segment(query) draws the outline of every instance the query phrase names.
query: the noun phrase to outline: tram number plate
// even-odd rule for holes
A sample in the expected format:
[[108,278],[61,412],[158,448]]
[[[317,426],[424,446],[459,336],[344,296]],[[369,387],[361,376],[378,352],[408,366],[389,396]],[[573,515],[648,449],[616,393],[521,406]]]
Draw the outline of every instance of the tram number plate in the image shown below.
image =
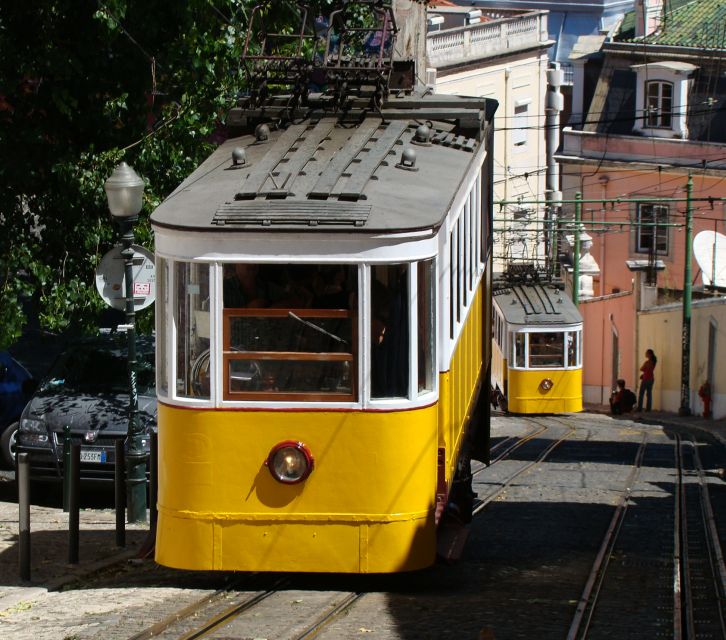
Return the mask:
[[84,450],[82,449],[80,453],[80,458],[81,462],[100,463],[106,462],[106,452],[102,450],[101,451],[95,450]]

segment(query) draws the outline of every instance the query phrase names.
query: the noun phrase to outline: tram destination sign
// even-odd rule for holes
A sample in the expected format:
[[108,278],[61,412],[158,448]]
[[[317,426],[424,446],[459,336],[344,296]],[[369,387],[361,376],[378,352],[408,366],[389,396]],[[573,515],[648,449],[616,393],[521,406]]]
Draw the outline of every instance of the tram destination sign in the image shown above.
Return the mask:
[[[124,311],[126,307],[125,292],[125,269],[124,258],[121,254],[121,246],[116,246],[104,255],[96,270],[95,279],[97,291],[108,306],[118,310]],[[142,246],[132,245],[134,251],[133,264],[133,294],[135,311],[141,310],[151,305],[155,299],[155,267],[153,254]]]

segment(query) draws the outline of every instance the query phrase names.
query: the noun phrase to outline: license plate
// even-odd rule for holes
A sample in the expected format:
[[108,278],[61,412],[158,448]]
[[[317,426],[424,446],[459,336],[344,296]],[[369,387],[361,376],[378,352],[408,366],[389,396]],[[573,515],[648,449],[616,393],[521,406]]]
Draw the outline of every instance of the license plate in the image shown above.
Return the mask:
[[82,449],[80,453],[80,458],[81,462],[100,463],[106,462],[106,452],[102,450],[84,450]]

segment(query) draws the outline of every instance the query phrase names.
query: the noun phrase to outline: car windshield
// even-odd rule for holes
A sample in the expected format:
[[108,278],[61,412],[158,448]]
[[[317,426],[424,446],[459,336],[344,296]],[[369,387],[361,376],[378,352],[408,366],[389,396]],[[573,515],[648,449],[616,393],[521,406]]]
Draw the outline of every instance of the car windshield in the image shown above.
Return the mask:
[[[57,360],[43,386],[43,392],[56,392],[61,390],[84,393],[127,393],[129,388],[126,350],[112,345],[79,345],[68,350]],[[153,349],[137,348],[137,390],[139,394],[146,395],[154,392],[154,356]]]

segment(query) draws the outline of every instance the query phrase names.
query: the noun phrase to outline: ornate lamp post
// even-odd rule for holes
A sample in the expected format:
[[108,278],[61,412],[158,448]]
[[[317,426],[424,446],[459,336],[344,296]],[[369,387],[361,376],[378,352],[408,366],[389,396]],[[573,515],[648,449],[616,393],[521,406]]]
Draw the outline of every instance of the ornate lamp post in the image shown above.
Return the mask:
[[133,263],[134,251],[132,247],[134,239],[133,227],[138,220],[138,215],[142,207],[144,182],[126,162],[121,162],[104,184],[110,212],[118,224],[123,248],[120,254],[124,257],[125,275],[125,305],[128,348],[129,408],[126,461],[127,505],[127,518],[130,523],[146,521],[146,454],[143,448],[141,427],[138,417],[138,401],[136,379],[136,352],[133,274]]

